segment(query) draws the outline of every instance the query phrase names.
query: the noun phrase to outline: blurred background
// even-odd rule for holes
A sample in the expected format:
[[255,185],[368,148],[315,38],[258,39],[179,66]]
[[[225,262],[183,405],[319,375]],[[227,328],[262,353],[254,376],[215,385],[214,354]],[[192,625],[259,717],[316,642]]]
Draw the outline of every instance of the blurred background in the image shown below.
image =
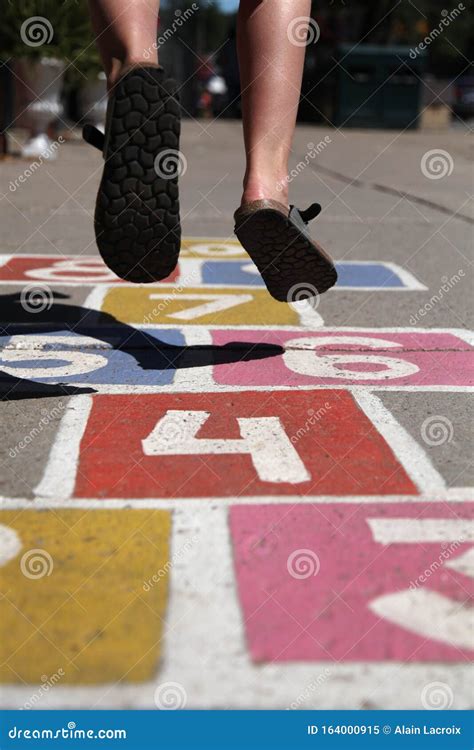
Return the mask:
[[[320,0],[313,2],[299,120],[340,127],[445,129],[462,125],[474,117],[474,78],[469,65],[474,47],[474,18],[467,1],[448,8],[444,0],[382,0],[370,3],[353,0]],[[51,143],[62,133],[65,138],[79,137],[74,129],[88,121],[103,127],[106,102],[105,81],[91,32],[85,0],[3,0],[0,39],[0,150],[3,155],[14,153],[30,158],[40,155],[54,159]],[[156,37],[161,61],[180,81],[184,117],[240,118],[239,77],[235,44],[237,0],[163,0]],[[13,126],[25,130],[20,153],[7,133]]]

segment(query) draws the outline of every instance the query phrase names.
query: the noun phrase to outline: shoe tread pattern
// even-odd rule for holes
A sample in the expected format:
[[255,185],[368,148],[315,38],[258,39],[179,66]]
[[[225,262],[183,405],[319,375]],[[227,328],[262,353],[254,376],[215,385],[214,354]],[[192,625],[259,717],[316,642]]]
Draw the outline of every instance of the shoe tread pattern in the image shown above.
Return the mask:
[[[337,273],[333,263],[320,246],[296,228],[289,219],[279,212],[271,209],[263,209],[241,218],[236,227],[235,232],[240,242],[255,263],[271,295],[278,301],[291,302],[291,291],[298,286],[298,300],[315,296],[311,292],[311,288],[317,289],[318,294],[322,294],[337,282]],[[309,291],[306,295],[303,287],[308,287]]]
[[177,175],[169,179],[159,177],[154,168],[155,160],[160,152],[168,150],[179,151],[180,123],[180,111],[175,82],[165,78],[163,70],[154,68],[135,68],[125,75],[115,89],[110,120],[103,175],[97,198],[94,224],[98,248],[107,266],[121,278],[135,283],[150,283],[168,277],[177,264],[181,239]]

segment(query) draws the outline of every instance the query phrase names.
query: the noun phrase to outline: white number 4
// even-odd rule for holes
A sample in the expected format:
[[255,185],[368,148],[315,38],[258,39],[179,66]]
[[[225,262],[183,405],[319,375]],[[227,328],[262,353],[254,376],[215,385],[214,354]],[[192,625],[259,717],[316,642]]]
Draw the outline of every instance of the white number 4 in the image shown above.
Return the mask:
[[268,482],[297,484],[311,478],[278,418],[274,417],[237,418],[241,438],[235,439],[220,438],[216,439],[197,438],[197,434],[210,415],[205,411],[168,410],[165,416],[160,419],[148,437],[142,441],[143,452],[149,456],[243,454],[249,454],[260,480]]

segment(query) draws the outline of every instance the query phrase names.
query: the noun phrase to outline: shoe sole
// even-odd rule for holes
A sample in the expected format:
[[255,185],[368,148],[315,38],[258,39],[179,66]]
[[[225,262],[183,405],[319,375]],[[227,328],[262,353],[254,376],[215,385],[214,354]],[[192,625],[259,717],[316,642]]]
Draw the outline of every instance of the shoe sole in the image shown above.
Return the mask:
[[119,278],[136,283],[150,283],[168,277],[177,264],[181,240],[178,182],[183,157],[179,151],[180,113],[174,81],[166,80],[162,69],[141,67],[132,69],[117,83],[109,107],[104,148],[105,164],[97,198],[94,224],[98,248],[105,263]]
[[284,215],[279,211],[271,209],[261,209],[243,216],[235,230],[236,236],[257,267],[272,297],[281,302],[292,302],[317,296],[331,288],[337,282],[337,272],[331,259],[319,245],[304,234]]

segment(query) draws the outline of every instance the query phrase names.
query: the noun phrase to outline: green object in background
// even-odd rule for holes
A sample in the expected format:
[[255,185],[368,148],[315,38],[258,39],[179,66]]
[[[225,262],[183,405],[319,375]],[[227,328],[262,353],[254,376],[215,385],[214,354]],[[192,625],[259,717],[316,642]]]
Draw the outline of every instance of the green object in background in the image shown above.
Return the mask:
[[424,55],[410,56],[412,48],[404,46],[357,46],[341,45],[338,50],[337,96],[335,122],[336,126],[403,129],[417,127],[420,108]]
[[87,0],[24,0],[6,0],[2,4],[2,22],[0,26],[0,60],[19,59],[39,60],[43,58],[52,58],[65,61],[69,77],[79,82],[91,74],[95,76],[101,70],[101,66],[90,23]]

